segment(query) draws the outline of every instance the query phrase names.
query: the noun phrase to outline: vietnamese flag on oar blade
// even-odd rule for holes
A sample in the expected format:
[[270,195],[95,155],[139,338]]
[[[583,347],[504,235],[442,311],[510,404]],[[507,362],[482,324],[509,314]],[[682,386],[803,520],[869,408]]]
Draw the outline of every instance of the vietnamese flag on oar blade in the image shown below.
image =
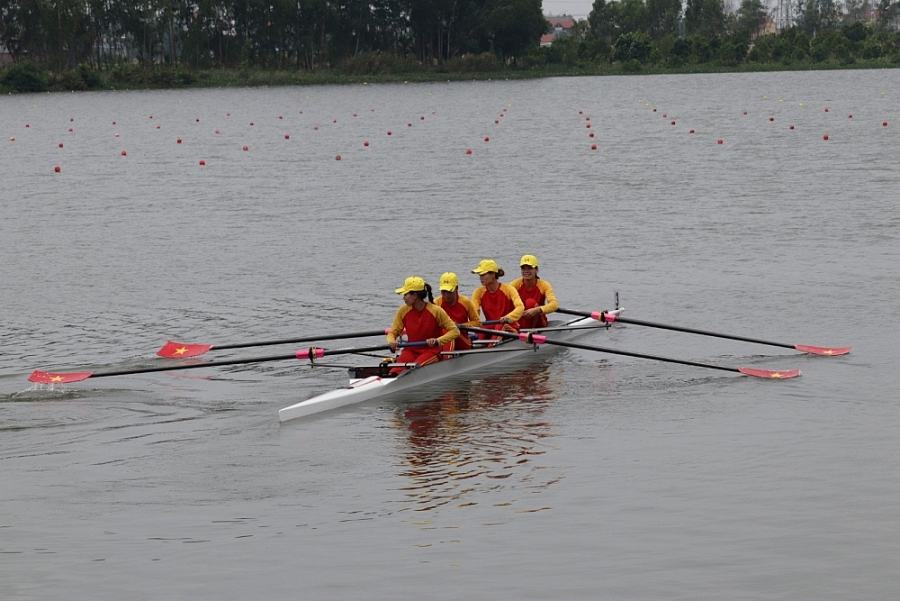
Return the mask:
[[212,348],[212,345],[192,344],[188,344],[172,341],[168,341],[157,353],[158,356],[169,358],[183,358],[192,357],[204,354]]
[[86,379],[93,375],[93,372],[61,373],[52,373],[35,370],[28,379],[33,382],[41,384],[63,384],[81,381]]

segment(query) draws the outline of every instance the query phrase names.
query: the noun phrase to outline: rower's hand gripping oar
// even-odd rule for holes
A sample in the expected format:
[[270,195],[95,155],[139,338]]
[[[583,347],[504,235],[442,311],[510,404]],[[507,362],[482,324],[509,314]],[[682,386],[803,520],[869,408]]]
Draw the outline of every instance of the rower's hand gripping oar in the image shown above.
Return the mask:
[[673,325],[658,323],[622,317],[612,312],[584,312],[559,308],[558,312],[567,314],[593,318],[605,323],[611,323],[617,321],[623,323],[696,334],[773,346],[792,349],[805,353],[827,356],[835,356],[848,354],[852,347],[845,347],[835,348],[775,342],[696,329]]
[[184,343],[173,341],[169,341],[157,351],[157,355],[168,358],[188,358],[201,355],[214,348],[218,350],[236,349],[241,348],[287,344],[299,344],[309,342],[355,338],[359,338],[386,334],[389,329],[383,329],[330,335],[310,336],[297,338],[255,342],[237,343],[218,345]]
[[[307,359],[311,361],[325,356],[374,352],[390,349],[387,344],[369,347],[329,350],[317,348],[303,349],[291,354],[241,359],[226,360],[202,363],[185,364],[161,367],[141,368],[101,373],[83,372],[58,373],[35,370],[28,379],[33,382],[43,384],[63,384],[81,381],[91,377],[97,378],[102,377],[169,371],[233,365],[298,359],[302,360]],[[425,342],[401,343],[399,347],[416,346],[423,346]]]
[[627,356],[699,367],[736,372],[750,376],[763,378],[780,379],[794,378],[800,375],[800,370],[792,370],[774,371],[754,368],[742,367],[737,368],[664,357],[627,351],[611,349],[598,346],[552,340],[543,335],[531,333],[513,333],[488,329],[459,326],[460,329],[509,338],[517,339],[530,344],[548,344],[560,346]]

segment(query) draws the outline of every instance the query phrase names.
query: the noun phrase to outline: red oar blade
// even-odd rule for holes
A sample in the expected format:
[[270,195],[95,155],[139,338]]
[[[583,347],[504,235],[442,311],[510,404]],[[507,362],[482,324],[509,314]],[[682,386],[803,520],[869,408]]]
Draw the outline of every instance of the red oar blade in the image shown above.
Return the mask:
[[35,370],[28,379],[33,382],[43,384],[61,384],[77,382],[84,380],[93,375],[93,372],[62,373],[56,373],[44,372],[39,370]]
[[207,352],[213,347],[212,345],[192,344],[181,343],[173,341],[168,341],[157,353],[158,356],[169,358],[185,358],[198,356]]
[[776,371],[752,368],[744,367],[738,367],[738,371],[743,374],[755,377],[773,379],[787,379],[797,377],[801,375],[800,370],[786,370]]
[[805,345],[798,344],[793,347],[797,350],[806,353],[829,356],[835,356],[848,354],[851,350],[852,347],[834,348]]

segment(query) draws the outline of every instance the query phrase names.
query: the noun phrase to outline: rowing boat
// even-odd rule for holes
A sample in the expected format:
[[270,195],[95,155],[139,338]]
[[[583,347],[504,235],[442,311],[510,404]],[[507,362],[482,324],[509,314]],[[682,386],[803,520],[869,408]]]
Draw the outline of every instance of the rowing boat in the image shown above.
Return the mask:
[[[378,398],[393,396],[439,382],[452,383],[453,377],[499,364],[517,364],[542,358],[560,347],[542,346],[519,340],[509,339],[489,347],[455,353],[450,353],[451,357],[427,366],[409,369],[396,376],[389,376],[387,372],[393,366],[389,364],[376,367],[350,368],[351,378],[348,386],[313,397],[280,410],[278,419],[282,422]],[[609,326],[591,317],[567,321],[551,321],[546,328],[540,330],[548,339],[568,342],[600,329],[605,329]]]

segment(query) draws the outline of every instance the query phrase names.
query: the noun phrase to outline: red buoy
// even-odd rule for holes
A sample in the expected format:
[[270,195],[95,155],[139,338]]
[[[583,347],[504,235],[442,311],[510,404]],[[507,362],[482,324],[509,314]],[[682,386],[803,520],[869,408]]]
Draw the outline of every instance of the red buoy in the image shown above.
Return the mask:
[[579,115],[583,114],[583,112],[584,111],[580,110],[578,112]]
[[73,122],[74,120],[74,118],[70,118],[70,122]]
[[591,128],[591,124],[589,123],[587,123],[586,126],[586,128],[590,129]]
[[200,166],[205,166],[206,164],[205,160],[200,160],[199,163]]
[[388,137],[389,136],[393,135],[392,134],[392,133],[389,129],[387,132]]
[[749,113],[746,111],[747,110],[743,111],[743,115],[747,115]]
[[657,109],[655,108],[651,110],[654,112],[657,112]]
[[59,143],[58,146],[59,148],[63,148],[64,146],[64,144],[63,143]]
[[289,134],[285,134],[284,137],[285,140],[290,139],[290,135]]
[[249,126],[250,124],[250,126],[254,126],[254,122],[250,122]]
[[823,136],[823,140],[829,140],[829,136],[830,135],[826,134]]
[[157,124],[156,129],[160,129],[161,127],[162,126],[158,125]]
[[790,130],[794,130],[795,128],[795,126],[794,125],[790,125],[789,128]]
[[671,123],[671,125],[674,125],[672,126],[676,125],[676,121],[674,120],[672,120]]
[[279,115],[278,119],[281,119],[279,120],[283,119],[283,116]]
[[408,127],[412,127],[412,123],[408,123],[407,125]]
[[717,144],[721,145],[723,144],[723,140],[722,139],[718,139],[717,142]]
[[244,145],[246,146],[243,146],[242,150],[244,151],[248,151],[249,150],[248,146]]
[[661,116],[663,116],[663,118],[667,118],[667,114],[665,113]]
[[495,119],[494,122],[495,124],[499,124],[499,120],[497,119]]
[[13,142],[17,139],[14,136],[10,138],[10,141]]
[[341,155],[336,155],[335,158],[335,160],[339,161],[342,160],[342,159]]
[[215,134],[220,134],[220,130],[216,129],[215,132]]
[[179,138],[176,140],[177,144],[181,144],[183,139]]
[[595,136],[594,132],[590,132],[589,135],[590,138],[596,137]]
[[420,120],[425,120],[425,116],[420,116]]
[[489,140],[490,138],[486,136],[484,139],[485,142],[489,142]]
[[26,123],[25,126],[26,128],[30,128],[30,124]]
[[472,154],[472,150],[471,149],[467,149],[465,153],[466,155],[470,155]]
[[826,107],[824,110],[824,112],[829,112],[829,108]]
[[127,152],[124,150],[121,151],[121,156],[127,156]]
[[692,134],[696,133],[695,132],[695,130],[694,129],[690,129],[689,133]]
[[70,133],[74,131],[73,128],[69,128],[68,130]]
[[116,121],[112,121],[112,124],[115,125],[116,125]]
[[770,122],[773,122],[774,121],[774,117],[772,116],[770,116],[769,119]]
[[886,121],[885,120],[882,124],[883,127],[887,127],[888,126],[888,122]]
[[317,131],[319,129],[318,126],[314,126],[314,131]]
[[364,141],[364,147],[368,147],[369,146],[369,142],[368,141]]
[[851,115],[850,113],[848,116],[849,119],[852,119],[853,117],[852,113]]
[[586,121],[590,121],[591,119],[588,115],[586,118]]
[[199,123],[201,121],[199,120],[201,119],[197,118],[196,117],[195,122]]
[[592,144],[591,146],[591,150],[595,150],[597,149],[597,145],[596,144]]
[[55,165],[54,170],[58,174],[61,170],[60,166],[56,166]]

